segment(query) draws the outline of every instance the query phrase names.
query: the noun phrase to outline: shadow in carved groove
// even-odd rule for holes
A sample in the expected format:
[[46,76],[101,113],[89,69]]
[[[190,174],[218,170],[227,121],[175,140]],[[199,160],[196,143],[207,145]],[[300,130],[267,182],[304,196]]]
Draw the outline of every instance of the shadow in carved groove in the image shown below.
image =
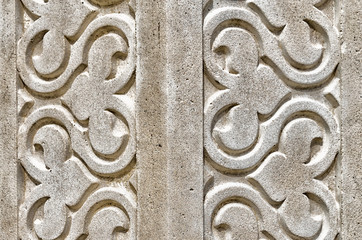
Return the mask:
[[334,239],[338,233],[339,219],[339,207],[334,191],[329,188],[333,165],[339,150],[339,125],[338,116],[339,86],[335,71],[339,61],[339,51],[338,32],[333,23],[321,9],[330,1],[313,1],[305,0],[296,2],[251,0],[247,1],[215,1],[204,1],[204,24],[203,28],[205,84],[204,122],[205,170],[205,215],[204,219],[205,239]]
[[78,1],[74,0],[60,1],[48,1],[22,0],[25,32],[18,42],[18,56],[17,65],[20,77],[18,94],[19,126],[19,159],[24,171],[24,191],[19,209],[19,234],[22,239],[110,239],[117,236],[135,240],[136,202],[136,192],[129,185],[134,181],[135,151],[136,147],[134,110],[135,54],[135,30],[134,11],[127,1]]

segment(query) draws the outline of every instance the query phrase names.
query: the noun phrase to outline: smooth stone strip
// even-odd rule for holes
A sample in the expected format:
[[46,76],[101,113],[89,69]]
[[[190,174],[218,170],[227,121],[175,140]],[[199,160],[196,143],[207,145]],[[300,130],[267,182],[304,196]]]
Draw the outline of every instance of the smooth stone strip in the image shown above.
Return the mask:
[[362,76],[362,70],[361,66],[362,56],[362,34],[361,30],[362,22],[362,2],[359,0],[352,0],[350,1],[342,1],[341,22],[342,22],[341,29],[343,38],[342,51],[342,59],[340,67],[341,79],[341,101],[342,109],[341,113],[342,139],[342,184],[341,188],[342,206],[342,214],[341,218],[342,226],[342,239],[362,239]]
[[202,75],[202,1],[182,0],[183,1],[169,0],[167,1],[138,1],[136,13],[137,33],[137,49],[138,57],[136,79],[137,100],[136,104],[137,134],[138,143],[137,147],[138,191],[138,239],[143,240],[163,239],[167,240],[176,239],[203,239],[203,138],[202,131],[203,111],[202,90],[203,86]]
[[166,29],[167,49],[167,72],[168,94],[167,114],[168,164],[167,168],[168,186],[168,239],[203,239],[203,73],[202,40],[202,1],[188,0],[169,0],[166,7],[167,25]]
[[17,14],[16,9],[20,9],[17,5],[17,1],[11,0],[0,0],[0,31],[1,35],[0,42],[0,127],[0,214],[0,239],[17,239],[17,206],[18,202],[17,191],[17,171],[18,167],[17,162],[17,112],[16,95],[17,91],[16,82],[17,77],[16,70],[16,18]]
[[168,239],[167,234],[167,152],[167,138],[166,117],[167,95],[166,88],[167,88],[165,72],[166,59],[165,44],[165,15],[164,10],[165,6],[164,1],[147,1],[137,0],[136,17],[137,60],[136,81],[136,106],[137,152],[138,192],[138,205],[137,209],[138,219],[137,227],[138,231],[137,238],[139,240]]

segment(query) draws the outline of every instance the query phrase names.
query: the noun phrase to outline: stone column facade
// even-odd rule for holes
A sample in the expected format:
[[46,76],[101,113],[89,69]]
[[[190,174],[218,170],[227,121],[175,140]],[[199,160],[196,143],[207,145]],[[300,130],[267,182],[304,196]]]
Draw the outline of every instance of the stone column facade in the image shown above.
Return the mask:
[[0,73],[1,77],[0,152],[0,239],[69,239],[210,240],[267,240],[307,239],[311,240],[362,239],[362,92],[361,47],[362,5],[359,0],[155,0],[1,0],[0,11]]

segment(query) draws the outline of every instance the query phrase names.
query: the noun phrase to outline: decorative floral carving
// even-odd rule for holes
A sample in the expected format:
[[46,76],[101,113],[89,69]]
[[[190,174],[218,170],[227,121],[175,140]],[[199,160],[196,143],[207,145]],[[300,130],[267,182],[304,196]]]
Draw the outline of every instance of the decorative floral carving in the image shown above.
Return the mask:
[[[133,136],[130,136],[128,124],[133,124],[133,120],[129,109],[133,108],[132,100],[125,96],[114,96],[113,94],[123,88],[127,83],[133,71],[134,60],[132,56],[127,58],[128,50],[127,44],[121,36],[111,33],[98,38],[93,44],[90,50],[88,72],[83,73],[76,78],[72,87],[63,97],[64,101],[72,110],[75,116],[80,120],[85,120],[89,119],[89,137],[93,148],[98,152],[104,155],[110,155],[114,154],[120,149],[122,145],[134,152]],[[112,64],[112,59],[115,55],[128,60],[124,65],[128,67],[123,70],[119,69],[116,76],[110,79],[109,77],[113,74]],[[112,46],[112,48],[108,48],[104,51],[102,46]],[[129,138],[132,143],[127,143]]]
[[[24,17],[28,18],[30,24],[26,25],[25,32],[18,42],[18,65],[21,81],[19,85],[19,158],[24,170],[24,192],[19,211],[19,234],[22,239],[77,239],[86,236],[90,239],[110,239],[121,234],[128,239],[135,239],[135,193],[129,188],[111,188],[112,181],[125,181],[122,177],[129,172],[135,159],[135,129],[133,93],[129,93],[134,81],[136,59],[135,50],[135,21],[127,11],[115,14],[104,14],[101,8],[105,5],[111,9],[123,1],[48,1],[22,0],[25,10]],[[99,225],[106,220],[110,225]]]
[[[312,68],[314,66],[319,63],[322,56],[324,42],[316,44],[311,42],[311,30],[318,29],[319,25],[325,26],[327,19],[325,15],[315,7],[324,3],[326,0],[305,0],[289,2],[291,1],[273,1],[253,0],[249,2],[254,4],[266,18],[269,29],[273,31],[281,31],[279,38],[284,51],[284,55],[290,64],[297,68],[304,69]],[[320,33],[324,35],[329,33],[323,32]]]
[[[67,216],[69,211],[67,206],[73,206],[77,204],[88,189],[97,182],[97,181],[77,158],[73,157],[69,158],[70,142],[69,136],[65,130],[58,125],[50,124],[42,127],[37,131],[34,137],[34,143],[35,149],[39,149],[41,156],[40,158],[36,153],[21,158],[23,166],[30,176],[40,183],[31,193],[22,206],[20,218],[22,226],[23,239],[31,239],[31,232],[33,221],[36,234],[43,239],[54,239],[59,237],[63,232],[67,223]],[[44,204],[43,219],[34,219],[37,210],[35,206],[40,204]]]
[[85,233],[89,239],[111,239],[118,236],[122,239],[136,240],[136,230],[134,226],[136,225],[136,204],[134,199],[129,192],[123,187],[105,187],[96,191],[91,195],[88,198],[80,209],[75,214],[73,218],[73,224],[71,225],[67,239],[77,239]]
[[[320,128],[314,120],[304,118],[291,121],[283,130],[280,141],[279,151],[269,155],[259,168],[252,174],[248,176],[260,183],[263,188],[271,199],[277,202],[284,201],[279,211],[283,221],[290,232],[297,236],[308,238],[315,236],[319,231],[321,227],[321,216],[312,216],[309,211],[310,207],[309,198],[303,193],[313,193],[318,189],[312,189],[317,186],[314,173],[306,164],[311,161],[311,146],[314,140],[324,138]],[[323,196],[322,192],[317,191],[317,197],[324,200],[329,196]],[[334,206],[335,210],[338,207]]]
[[[222,31],[217,37],[214,42],[213,47],[219,55],[225,55],[225,69],[222,71],[229,71],[228,77],[224,79],[220,79],[218,83],[223,85],[228,88],[214,98],[210,102],[206,109],[207,115],[221,115],[225,110],[225,106],[229,106],[229,112],[221,117],[216,124],[213,132],[213,136],[218,143],[219,147],[227,152],[234,154],[241,152],[251,146],[257,138],[259,121],[257,113],[266,114],[271,112],[279,102],[288,92],[288,90],[270,69],[264,66],[258,66],[258,53],[257,46],[254,39],[247,31],[236,28],[230,28]],[[248,48],[243,47],[248,45]]]
[[[18,52],[18,69],[24,83],[30,88],[35,91],[43,93],[53,92],[61,88],[79,65],[74,62],[70,52],[72,47],[69,41],[75,37],[79,33],[82,26],[92,14],[96,10],[89,5],[76,0],[60,1],[48,1],[43,3],[33,0],[22,0],[23,4],[35,20],[34,22],[19,41]],[[68,68],[70,72],[64,72]]]
[[301,192],[303,193],[306,186],[310,185],[314,178],[313,173],[306,165],[311,159],[311,145],[314,139],[323,139],[323,134],[315,121],[308,119],[298,119],[289,123],[283,130],[279,145],[279,151],[269,155],[259,168],[249,176],[259,182],[267,193],[274,201],[281,202],[289,195],[294,192]]
[[231,203],[227,204],[220,209],[214,219],[214,227],[221,232],[225,232],[224,237],[219,239],[242,240],[247,240],[258,239],[258,235],[257,222],[256,218],[253,213],[249,208],[244,205],[240,203]]
[[[334,76],[339,57],[338,32],[332,22],[319,7],[327,1],[274,1],[251,0],[238,2],[218,1],[209,1],[205,6],[204,26],[203,30],[205,75],[204,145],[207,153],[205,167],[214,177],[205,184],[205,239],[302,239],[334,239],[338,231],[338,203],[333,192],[323,181],[329,175],[339,149],[338,103],[339,99],[338,79]],[[239,224],[245,218],[251,219],[249,223]]]

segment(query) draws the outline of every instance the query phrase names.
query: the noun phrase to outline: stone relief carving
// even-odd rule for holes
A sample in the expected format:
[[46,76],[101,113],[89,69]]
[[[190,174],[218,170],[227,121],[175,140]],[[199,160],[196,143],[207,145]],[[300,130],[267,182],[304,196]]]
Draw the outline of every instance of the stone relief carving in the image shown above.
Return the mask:
[[[335,22],[336,14],[334,1],[273,1],[251,0],[245,1],[205,0],[203,37],[204,45],[205,95],[204,116],[205,171],[204,227],[206,239],[334,239],[339,231],[339,206],[337,185],[335,176],[338,171],[339,136],[339,83],[338,74],[339,50],[338,33]],[[21,167],[21,194],[19,212],[19,236],[23,239],[109,239],[113,238],[136,239],[136,208],[137,202],[135,158],[136,145],[135,132],[135,22],[132,2],[118,0],[56,1],[22,0],[23,33],[18,43],[18,113],[19,117],[18,154]]]
[[339,83],[337,67],[339,59],[338,31],[335,24],[336,8],[334,1],[265,1],[261,0],[233,1],[212,0],[205,1],[203,34],[204,46],[204,94],[205,98],[204,111],[205,183],[204,218],[205,239],[335,239],[339,226],[339,206],[336,180],[339,148]]
[[136,148],[135,131],[134,86],[136,57],[135,52],[135,25],[133,5],[126,1],[46,1],[22,0],[23,12],[24,32],[18,43],[18,55],[19,87],[18,96],[19,128],[19,147],[18,154],[22,169],[22,183],[24,191],[21,196],[19,211],[20,239],[110,239],[117,236],[132,239],[136,239],[136,191],[130,180],[135,173],[135,154]]

